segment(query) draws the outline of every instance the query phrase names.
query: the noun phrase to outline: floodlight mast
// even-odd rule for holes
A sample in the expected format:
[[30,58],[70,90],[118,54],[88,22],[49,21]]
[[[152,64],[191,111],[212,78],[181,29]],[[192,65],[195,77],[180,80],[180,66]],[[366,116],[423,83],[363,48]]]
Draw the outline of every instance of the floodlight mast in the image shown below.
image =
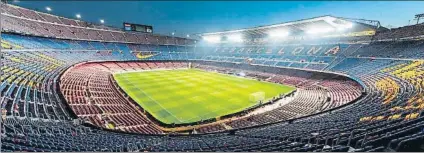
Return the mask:
[[424,18],[424,13],[420,14],[415,15],[415,20],[416,18],[417,22],[416,24],[419,24],[420,19],[423,18]]

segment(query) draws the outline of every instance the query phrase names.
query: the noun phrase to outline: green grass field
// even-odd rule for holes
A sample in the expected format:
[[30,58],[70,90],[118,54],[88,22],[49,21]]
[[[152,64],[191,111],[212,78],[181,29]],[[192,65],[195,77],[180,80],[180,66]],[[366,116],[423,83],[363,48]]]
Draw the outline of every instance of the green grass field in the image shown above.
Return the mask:
[[261,92],[265,92],[266,100],[283,93],[292,92],[295,88],[278,84],[271,83],[217,73],[194,69],[188,69],[186,70],[165,70],[138,72],[134,72],[114,74],[114,78],[122,89],[134,100],[142,107],[160,121],[167,124],[173,124],[190,123],[226,115],[238,112],[257,104],[257,102],[252,102],[249,97],[252,93]]

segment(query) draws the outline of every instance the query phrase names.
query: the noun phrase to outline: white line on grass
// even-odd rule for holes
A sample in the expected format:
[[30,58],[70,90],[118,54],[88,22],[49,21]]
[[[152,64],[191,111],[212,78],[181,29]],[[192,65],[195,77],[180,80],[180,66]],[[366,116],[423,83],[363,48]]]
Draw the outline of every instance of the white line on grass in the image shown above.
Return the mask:
[[[165,108],[158,102],[155,100],[150,96],[142,90],[136,86],[135,86],[138,90],[142,92],[150,99],[160,106],[160,107],[166,111],[170,114],[181,123],[182,123],[181,120],[178,119],[175,115],[170,112]],[[125,75],[124,78],[127,82],[130,82]],[[130,85],[133,86],[135,85]]]

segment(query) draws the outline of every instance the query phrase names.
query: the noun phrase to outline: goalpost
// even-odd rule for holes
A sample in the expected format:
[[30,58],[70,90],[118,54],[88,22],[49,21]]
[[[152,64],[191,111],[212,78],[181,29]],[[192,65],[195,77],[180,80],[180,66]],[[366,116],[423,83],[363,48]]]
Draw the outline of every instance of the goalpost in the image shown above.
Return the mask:
[[250,102],[258,102],[262,101],[262,103],[265,99],[265,92],[254,92],[256,93],[251,93],[249,97]]

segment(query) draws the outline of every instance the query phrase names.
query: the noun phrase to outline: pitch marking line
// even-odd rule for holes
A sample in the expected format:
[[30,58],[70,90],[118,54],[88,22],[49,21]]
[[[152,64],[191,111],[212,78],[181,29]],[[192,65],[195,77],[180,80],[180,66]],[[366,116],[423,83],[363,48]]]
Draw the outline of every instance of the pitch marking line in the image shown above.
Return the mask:
[[[143,92],[146,96],[157,104],[163,109],[169,113],[170,114],[181,123],[182,123],[181,120],[178,119],[175,115],[170,112],[165,108],[158,102],[149,95],[142,90],[136,86],[135,86],[139,91]],[[124,79],[128,82],[129,82],[125,76]],[[130,85],[133,86],[134,88],[134,85]]]

